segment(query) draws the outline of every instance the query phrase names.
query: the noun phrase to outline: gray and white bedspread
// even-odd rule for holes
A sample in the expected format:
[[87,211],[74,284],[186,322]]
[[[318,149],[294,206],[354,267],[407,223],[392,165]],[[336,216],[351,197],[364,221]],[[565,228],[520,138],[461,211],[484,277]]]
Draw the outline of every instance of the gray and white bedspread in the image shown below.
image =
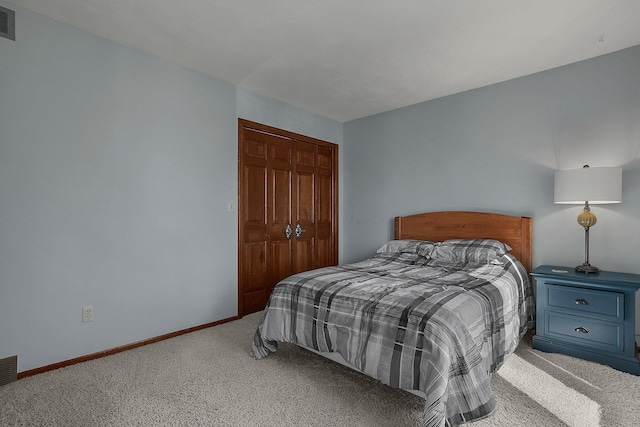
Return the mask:
[[358,263],[314,270],[294,275],[280,282],[274,289],[254,337],[252,356],[258,360],[277,350],[277,341],[294,343],[323,352],[337,352],[352,366],[390,386],[408,390],[420,390],[426,395],[424,426],[450,426],[485,417],[494,411],[496,404],[490,385],[491,376],[515,349],[526,330],[533,325],[533,295],[526,270],[512,255],[506,254],[487,264],[450,264],[408,253],[378,253],[374,257]]

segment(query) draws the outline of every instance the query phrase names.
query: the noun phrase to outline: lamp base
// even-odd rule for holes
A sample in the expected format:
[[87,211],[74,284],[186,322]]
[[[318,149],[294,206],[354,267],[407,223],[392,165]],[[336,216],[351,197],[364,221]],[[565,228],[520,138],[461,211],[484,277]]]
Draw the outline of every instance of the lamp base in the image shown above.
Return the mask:
[[587,263],[582,264],[582,265],[575,267],[575,271],[577,272],[589,274],[590,273],[596,273],[600,272],[600,269]]

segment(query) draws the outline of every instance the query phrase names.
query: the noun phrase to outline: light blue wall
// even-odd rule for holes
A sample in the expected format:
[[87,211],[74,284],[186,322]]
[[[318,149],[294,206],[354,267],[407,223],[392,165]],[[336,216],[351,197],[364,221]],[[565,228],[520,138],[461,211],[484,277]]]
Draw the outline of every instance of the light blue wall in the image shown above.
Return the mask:
[[553,174],[555,170],[577,168],[583,165],[623,167],[623,204],[591,207],[599,222],[591,230],[591,263],[601,268],[640,274],[640,46],[604,56],[506,82],[346,123],[344,127],[344,245],[345,262],[365,258],[393,235],[392,217],[428,211],[451,210],[478,210],[533,217],[533,264],[579,265],[584,261],[584,230],[576,222],[581,206],[557,205],[553,204]]
[[341,145],[343,137],[343,124],[338,122],[279,101],[255,93],[241,88],[237,88],[237,111],[238,117],[315,138]]
[[640,46],[608,55],[502,83],[346,123],[344,127],[345,254],[349,262],[369,253],[392,235],[392,217],[434,210],[471,209],[532,216],[534,220],[534,264],[555,263],[571,265],[582,263],[584,256],[584,230],[575,222],[581,206],[554,205],[553,200],[553,172],[558,169],[578,168],[583,166],[623,166],[623,204],[592,207],[599,219],[591,231],[592,262],[602,268],[640,273],[638,258],[640,251],[640,161]]
[[[237,213],[227,213],[227,201],[237,201],[237,117],[241,117],[338,143],[342,143],[342,124],[246,91],[57,22],[9,3],[4,5],[16,10],[17,29],[15,42],[0,38],[0,358],[18,354],[20,372],[237,315]],[[94,306],[95,321],[81,324],[81,307]]]

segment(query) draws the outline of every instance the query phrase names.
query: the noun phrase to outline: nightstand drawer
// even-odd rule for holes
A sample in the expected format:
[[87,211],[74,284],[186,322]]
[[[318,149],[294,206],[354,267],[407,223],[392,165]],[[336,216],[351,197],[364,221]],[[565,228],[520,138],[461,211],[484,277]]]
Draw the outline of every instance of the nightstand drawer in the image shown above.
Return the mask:
[[601,321],[596,319],[549,311],[545,311],[546,336],[552,338],[554,337],[577,344],[586,346],[593,349],[597,348],[610,351],[623,353],[624,349],[623,339],[624,335],[624,324],[615,322]]
[[604,291],[547,283],[547,305],[550,307],[557,307],[574,311],[578,314],[592,314],[610,317],[613,319],[624,319],[624,294],[610,291]]

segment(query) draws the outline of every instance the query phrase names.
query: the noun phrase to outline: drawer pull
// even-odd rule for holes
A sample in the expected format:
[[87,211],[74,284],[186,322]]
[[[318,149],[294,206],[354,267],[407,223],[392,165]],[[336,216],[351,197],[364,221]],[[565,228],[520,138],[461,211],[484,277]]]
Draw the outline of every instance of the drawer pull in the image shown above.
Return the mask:
[[575,299],[574,302],[577,305],[589,305],[589,302],[586,300],[582,298],[577,298],[579,299]]
[[589,332],[586,328],[582,327],[577,327],[573,330],[576,332],[585,333],[583,334],[588,334]]

